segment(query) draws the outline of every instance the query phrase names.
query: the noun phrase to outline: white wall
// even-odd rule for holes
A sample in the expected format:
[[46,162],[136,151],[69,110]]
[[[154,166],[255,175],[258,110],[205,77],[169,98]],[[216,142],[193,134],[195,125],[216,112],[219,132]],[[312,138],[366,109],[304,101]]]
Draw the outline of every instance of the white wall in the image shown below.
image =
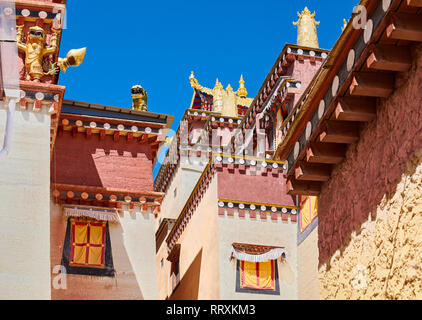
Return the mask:
[[[121,235],[116,233],[116,237],[122,237],[125,250],[131,265],[131,270],[123,270],[119,265],[119,260],[117,256],[120,252],[113,252],[115,268],[118,272],[128,271],[129,272],[134,272],[138,285],[142,292],[143,299],[149,300],[152,299],[158,299],[156,262],[155,261],[156,252],[155,247],[155,233],[154,226],[156,218],[150,213],[142,213],[139,207],[129,211],[128,206],[123,206],[123,214],[120,214],[120,224],[122,231]],[[111,239],[112,245],[115,234],[110,227]]]
[[[41,112],[24,111],[16,110],[14,119],[10,153],[6,158],[0,159],[0,299],[50,299],[50,221],[49,212],[50,190],[50,116],[44,107]],[[2,103],[0,103],[0,141],[2,146],[4,136],[6,117],[6,111]]]

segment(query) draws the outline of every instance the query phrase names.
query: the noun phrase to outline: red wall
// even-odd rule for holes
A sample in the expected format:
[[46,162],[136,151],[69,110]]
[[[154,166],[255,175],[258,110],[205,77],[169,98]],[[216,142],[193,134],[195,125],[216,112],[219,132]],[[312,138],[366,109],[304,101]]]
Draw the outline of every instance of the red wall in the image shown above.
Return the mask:
[[292,197],[286,194],[286,182],[281,171],[279,171],[279,175],[275,177],[270,173],[266,176],[261,174],[253,175],[248,173],[248,169],[244,174],[240,174],[239,170],[235,169],[234,173],[230,173],[226,166],[222,171],[218,172],[218,195],[219,199],[232,200],[271,204],[276,204],[294,206],[294,201]]
[[51,173],[52,181],[56,183],[78,185],[106,187],[121,189],[143,191],[153,191],[152,158],[150,145],[141,145],[135,140],[129,143],[125,137],[120,137],[118,142],[115,143],[112,136],[107,136],[101,142],[98,135],[93,134],[90,138],[86,138],[84,134],[78,134],[73,137],[70,132],[64,132],[62,136],[58,136],[56,140]]
[[[307,57],[302,60],[295,60],[289,68],[286,73],[286,75],[291,76],[295,80],[301,81],[301,91],[304,92],[321,66],[324,61],[318,60],[312,61]],[[294,99],[293,106],[297,103],[301,96],[301,94],[296,94]]]
[[358,230],[363,222],[367,221],[368,217],[381,201],[384,196],[394,191],[398,182],[405,171],[408,163],[422,147],[422,46],[418,46],[413,53],[415,62],[410,71],[396,76],[396,91],[387,99],[381,99],[378,107],[377,118],[362,130],[359,143],[350,147],[345,161],[335,169],[329,182],[324,185],[319,201],[319,245],[320,263],[324,263],[339,249],[346,244],[354,230]]

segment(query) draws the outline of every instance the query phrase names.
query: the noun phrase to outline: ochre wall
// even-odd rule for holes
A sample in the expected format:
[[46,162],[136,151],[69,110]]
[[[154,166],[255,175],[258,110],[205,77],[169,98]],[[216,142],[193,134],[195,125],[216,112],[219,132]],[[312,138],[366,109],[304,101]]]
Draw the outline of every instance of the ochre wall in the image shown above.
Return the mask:
[[[422,282],[419,269],[421,253],[419,238],[421,223],[421,197],[420,152],[422,148],[422,67],[422,45],[413,49],[414,63],[410,71],[396,76],[396,91],[387,99],[381,99],[378,107],[377,118],[361,131],[361,141],[349,149],[346,161],[334,170],[331,180],[324,186],[320,198],[319,215],[320,293],[321,299],[342,298],[420,298]],[[361,278],[365,275],[367,289],[357,291],[355,278]]]
[[152,160],[150,145],[140,145],[136,140],[129,142],[123,137],[117,142],[114,141],[112,136],[105,136],[104,140],[100,140],[98,135],[93,134],[89,139],[83,134],[78,134],[73,136],[68,132],[64,132],[62,136],[58,136],[56,140],[51,174],[53,182],[67,184],[105,187],[130,190],[134,190],[153,191]]
[[[170,280],[171,264],[167,259],[168,254],[167,249],[167,244],[165,240],[164,240],[159,249],[156,255],[156,261],[155,263],[157,271],[157,280],[158,300],[164,300],[171,295],[171,284]],[[163,265],[161,265],[161,261],[163,261]]]
[[[157,281],[155,261],[154,215],[150,213],[142,213],[137,209],[128,211],[127,206],[123,206],[122,211],[119,215],[119,223],[109,223],[113,262],[116,272],[115,277],[103,277],[67,274],[66,279],[66,289],[57,289],[51,286],[51,296],[53,300],[102,300],[157,299]],[[51,203],[51,276],[53,281],[57,274],[53,273],[54,267],[61,263],[67,220],[63,215],[61,206]]]
[[192,299],[207,300],[214,300],[219,299],[219,280],[218,259],[219,255],[218,248],[218,230],[217,189],[217,180],[215,177],[211,181],[209,186],[178,241],[181,245],[180,258],[180,274],[181,282],[179,286],[170,298],[176,300]]
[[297,246],[297,251],[298,261],[297,265],[298,283],[298,300],[319,300],[318,269],[318,228],[316,227],[306,238],[304,241]]

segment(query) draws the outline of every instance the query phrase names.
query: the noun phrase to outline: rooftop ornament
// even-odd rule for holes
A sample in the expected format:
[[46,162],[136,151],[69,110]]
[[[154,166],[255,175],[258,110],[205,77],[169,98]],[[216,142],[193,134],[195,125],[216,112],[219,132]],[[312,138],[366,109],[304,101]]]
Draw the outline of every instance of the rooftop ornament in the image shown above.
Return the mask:
[[312,14],[306,6],[300,15],[299,11],[298,14],[299,19],[297,22],[293,22],[293,25],[297,26],[298,30],[297,41],[297,45],[307,47],[315,48],[319,48],[318,38],[317,33],[317,27],[320,23],[315,20],[315,12]]
[[148,96],[146,91],[143,87],[139,85],[136,85],[131,88],[131,91],[133,102],[131,109],[133,110],[142,111],[148,111],[147,102]]
[[[49,45],[47,44],[45,30],[38,26],[31,26],[26,37],[26,42],[23,41],[23,32],[24,26],[20,24],[17,28],[16,34],[18,49],[25,53],[25,66],[27,73],[26,80],[37,82],[41,82],[42,77],[48,75],[53,75],[57,73],[59,67],[64,73],[69,66],[78,66],[83,62],[87,48],[76,49],[70,50],[65,58],[58,58],[57,63],[49,63],[46,67],[43,63],[44,57],[50,54],[55,54],[58,49],[58,31],[53,28]],[[46,72],[45,69],[49,69]]]
[[249,107],[253,99],[247,97],[248,92],[245,87],[245,82],[242,75],[239,82],[239,89],[235,93],[230,83],[225,90],[221,82],[217,78],[214,88],[210,89],[202,86],[195,77],[192,70],[190,77],[190,84],[193,89],[206,94],[212,97],[212,111],[219,113],[224,116],[233,117],[238,117],[238,105]]

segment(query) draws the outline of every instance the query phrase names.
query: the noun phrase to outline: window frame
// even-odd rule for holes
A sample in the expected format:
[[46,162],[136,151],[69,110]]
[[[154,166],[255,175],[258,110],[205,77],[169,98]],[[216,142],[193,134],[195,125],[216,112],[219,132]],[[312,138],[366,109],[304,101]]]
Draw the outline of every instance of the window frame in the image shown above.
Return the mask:
[[64,266],[67,274],[89,275],[93,276],[114,277],[115,273],[113,262],[109,228],[109,222],[105,222],[105,231],[104,238],[105,236],[104,251],[104,267],[100,267],[81,265],[76,265],[71,263],[72,237],[72,221],[85,222],[89,222],[96,223],[96,220],[91,219],[87,218],[68,218],[67,225],[63,248],[62,256],[61,265]]

